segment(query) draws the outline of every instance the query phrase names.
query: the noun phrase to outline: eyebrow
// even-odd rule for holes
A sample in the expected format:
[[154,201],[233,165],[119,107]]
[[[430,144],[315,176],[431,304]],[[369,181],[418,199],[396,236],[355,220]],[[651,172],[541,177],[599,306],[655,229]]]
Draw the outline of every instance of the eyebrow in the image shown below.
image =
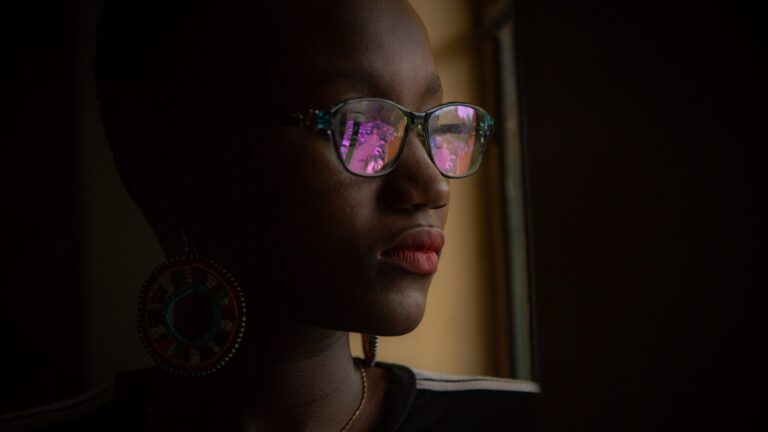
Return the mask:
[[430,80],[430,82],[424,96],[428,97],[427,98],[435,96],[440,96],[442,99],[443,91],[443,87],[442,82],[438,74],[433,74]]

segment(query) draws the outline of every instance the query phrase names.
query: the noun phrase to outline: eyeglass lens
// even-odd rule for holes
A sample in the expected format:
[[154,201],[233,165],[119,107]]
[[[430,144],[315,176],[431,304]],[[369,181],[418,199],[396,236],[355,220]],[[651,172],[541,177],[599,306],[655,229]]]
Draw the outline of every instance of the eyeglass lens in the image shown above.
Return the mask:
[[[349,101],[334,114],[332,131],[341,160],[351,172],[366,176],[373,176],[391,169],[397,159],[404,140],[408,120],[405,114],[395,105],[375,100]],[[428,131],[430,151],[436,166],[445,175],[451,177],[461,177],[472,173],[480,163],[484,142],[477,143],[479,112],[470,106],[462,105],[448,105],[432,113],[426,126]]]
[[[442,173],[448,176],[460,177],[472,173],[479,165],[482,155],[482,143],[477,144],[478,132],[478,111],[470,106],[458,105],[451,105],[438,110],[431,115],[427,126],[429,133],[429,143],[435,164]],[[484,140],[484,137],[480,136],[480,140]]]
[[390,169],[399,153],[407,124],[407,118],[396,106],[375,101],[354,101],[347,104],[336,113],[332,130],[335,136],[341,160],[350,171],[362,175],[375,175],[380,172]]

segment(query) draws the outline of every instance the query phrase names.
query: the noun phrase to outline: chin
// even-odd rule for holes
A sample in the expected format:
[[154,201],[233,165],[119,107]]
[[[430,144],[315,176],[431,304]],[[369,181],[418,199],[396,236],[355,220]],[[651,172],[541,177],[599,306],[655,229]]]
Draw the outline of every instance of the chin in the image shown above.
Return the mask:
[[309,322],[313,325],[333,330],[372,334],[383,336],[398,336],[406,334],[416,329],[422,320],[425,312],[427,287],[416,286],[409,289],[402,289],[372,290],[368,296],[352,296],[346,297],[344,303],[328,304],[319,307],[320,302],[315,301],[305,305],[305,317],[314,316]]
[[[327,280],[315,285],[312,291],[303,291],[301,295],[289,295],[291,304],[300,308],[293,308],[296,314],[294,318],[301,320],[315,326],[334,330],[373,334],[384,336],[397,336],[406,334],[417,328],[424,316],[431,276],[400,275],[396,278],[387,277],[373,278],[366,283],[353,282],[348,280]],[[308,282],[298,286],[309,286]],[[299,305],[294,301],[300,299]]]
[[374,334],[382,336],[401,336],[409,333],[415,330],[421,322],[424,315],[424,310],[422,309],[421,313],[411,315],[405,318],[401,317],[397,322],[393,321],[377,327],[378,331],[368,332],[370,334]]
[[364,313],[358,317],[361,328],[355,331],[384,336],[398,336],[406,334],[416,329],[421,322],[425,313],[428,285],[416,284],[415,286],[405,287],[395,287],[379,292],[380,296],[363,308]]

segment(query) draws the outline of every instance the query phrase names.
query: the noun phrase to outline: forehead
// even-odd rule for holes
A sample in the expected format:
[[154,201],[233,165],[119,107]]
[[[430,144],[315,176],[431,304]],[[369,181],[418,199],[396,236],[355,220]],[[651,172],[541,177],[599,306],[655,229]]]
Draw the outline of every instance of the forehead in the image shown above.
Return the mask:
[[428,37],[421,21],[408,3],[395,0],[380,1],[346,0],[331,8],[311,9],[292,16],[289,27],[278,31],[278,54],[272,66],[275,70],[277,88],[294,109],[320,108],[332,105],[342,99],[361,96],[373,96],[391,99],[413,110],[423,110],[439,102],[442,96]]

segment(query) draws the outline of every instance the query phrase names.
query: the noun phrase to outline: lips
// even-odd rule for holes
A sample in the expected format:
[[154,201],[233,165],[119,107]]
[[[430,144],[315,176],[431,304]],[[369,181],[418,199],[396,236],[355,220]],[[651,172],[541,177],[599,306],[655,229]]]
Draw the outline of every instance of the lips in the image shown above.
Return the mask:
[[385,262],[399,267],[407,272],[419,275],[432,275],[438,270],[439,256],[444,244],[444,236],[441,230],[428,227],[419,227],[407,231],[401,235],[381,253],[380,259]]

